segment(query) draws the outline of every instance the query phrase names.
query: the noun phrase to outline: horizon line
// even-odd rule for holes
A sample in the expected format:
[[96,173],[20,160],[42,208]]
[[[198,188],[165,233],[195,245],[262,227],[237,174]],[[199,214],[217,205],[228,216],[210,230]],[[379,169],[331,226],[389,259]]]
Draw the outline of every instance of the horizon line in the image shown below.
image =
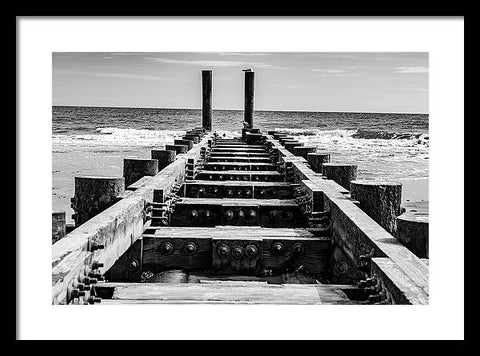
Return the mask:
[[[310,113],[314,112],[321,113],[354,113],[363,114],[361,113],[370,114],[398,114],[421,115],[429,115],[429,113],[413,112],[390,112],[368,111],[329,111],[307,110],[288,110],[266,109],[256,109],[253,111],[268,112],[285,112],[300,113],[305,112]],[[84,105],[64,105],[52,104],[52,107],[74,107],[97,108],[110,108],[133,109],[149,109],[172,110],[201,110],[201,108],[176,108],[154,107],[146,107],[124,106]],[[212,109],[212,111],[245,111],[242,109]]]

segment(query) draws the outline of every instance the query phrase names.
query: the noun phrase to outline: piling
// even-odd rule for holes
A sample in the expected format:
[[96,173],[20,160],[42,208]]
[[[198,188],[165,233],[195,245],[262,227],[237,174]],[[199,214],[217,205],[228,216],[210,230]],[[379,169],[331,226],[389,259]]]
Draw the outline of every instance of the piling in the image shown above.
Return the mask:
[[350,191],[352,199],[357,200],[361,209],[387,231],[392,234],[395,232],[396,222],[397,216],[399,216],[401,212],[401,202],[402,185],[401,183],[361,181],[355,180],[350,183]]
[[348,190],[350,189],[350,182],[357,178],[357,165],[351,165],[335,163],[327,163],[323,165],[323,174],[329,179],[333,180],[344,188]]
[[250,71],[245,71],[245,101],[244,120],[249,126],[249,128],[253,128],[253,123],[254,101],[254,72]]
[[122,195],[125,191],[125,179],[122,177],[99,177],[85,176],[83,177],[75,177],[75,194],[72,200],[72,207],[75,212],[72,216],[77,227],[104,210],[108,208],[117,201],[117,196]]
[[307,153],[307,157],[306,158],[312,170],[317,173],[322,173],[322,168],[323,164],[331,162],[330,161],[330,154],[326,153]]
[[184,145],[188,146],[188,150],[192,149],[194,144],[193,140],[177,139],[175,139],[174,142],[175,145]]
[[310,146],[303,146],[303,144],[300,145],[292,147],[293,151],[292,153],[297,156],[300,156],[306,159],[307,159],[307,154],[316,152],[316,147]]
[[157,160],[158,162],[158,170],[160,171],[162,170],[175,160],[176,156],[176,151],[174,150],[151,150],[151,158]]
[[158,172],[158,161],[154,159],[124,159],[124,166],[123,175],[125,179],[125,185],[127,188],[133,183],[145,176],[155,176]]
[[180,154],[187,153],[188,151],[188,146],[186,145],[181,145],[175,144],[173,145],[166,145],[165,148],[167,150],[173,150],[177,153],[175,154]]
[[407,212],[397,217],[396,222],[396,230],[394,236],[405,246],[416,255],[420,258],[428,258],[429,256],[428,240],[429,234],[429,224],[428,215],[415,212]]
[[287,150],[293,154],[293,149],[294,147],[298,147],[303,146],[303,143],[301,143],[297,141],[286,141],[284,146]]
[[205,130],[210,131],[212,130],[212,70],[202,70],[202,126]]
[[52,212],[52,244],[64,237],[66,234],[66,211],[54,210]]

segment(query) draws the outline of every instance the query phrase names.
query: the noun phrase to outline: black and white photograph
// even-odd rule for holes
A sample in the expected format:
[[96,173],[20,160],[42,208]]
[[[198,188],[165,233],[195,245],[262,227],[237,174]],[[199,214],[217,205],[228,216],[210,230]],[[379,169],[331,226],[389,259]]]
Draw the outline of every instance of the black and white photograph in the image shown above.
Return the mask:
[[137,53],[53,53],[52,160],[52,183],[53,303],[65,304],[178,303],[366,304],[428,304],[428,169],[429,165],[428,98],[428,53]]
[[[436,245],[447,243],[429,228],[431,215],[439,210],[429,204],[436,177],[430,165],[435,135],[431,93],[437,90],[438,81],[430,75],[437,56],[420,46],[390,46],[386,49],[333,50],[316,45],[310,50],[292,50],[295,46],[273,49],[224,46],[226,50],[193,50],[189,47],[133,46],[124,48],[98,44],[94,46],[56,46],[50,52],[50,89],[50,105],[49,129],[50,190],[37,186],[50,196],[42,215],[51,214],[51,242],[39,233],[35,238],[51,253],[50,298],[41,301],[57,315],[65,313],[115,313],[119,319],[124,313],[174,313],[176,307],[188,310],[233,310],[254,318],[270,308],[282,313],[303,308],[330,316],[345,306],[359,314],[428,311],[431,304],[442,292],[432,283],[430,269],[445,262],[435,257]],[[359,318],[341,321],[359,326]],[[463,243],[463,234],[455,237],[459,248]],[[241,332],[231,334],[233,338],[244,338]],[[451,120],[452,129],[461,123]],[[108,316],[97,319],[113,322]]]

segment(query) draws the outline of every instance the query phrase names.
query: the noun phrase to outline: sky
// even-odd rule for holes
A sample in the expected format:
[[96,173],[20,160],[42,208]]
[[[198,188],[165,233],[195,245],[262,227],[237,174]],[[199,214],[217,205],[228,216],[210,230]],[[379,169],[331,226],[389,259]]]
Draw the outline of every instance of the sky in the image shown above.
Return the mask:
[[111,53],[89,52],[54,52],[52,56],[52,105],[137,107],[150,108],[178,108],[201,109],[201,70],[208,69],[213,70],[213,109],[234,109],[243,110],[244,90],[244,74],[241,69],[251,68],[255,73],[255,110],[315,111],[380,112],[428,113],[428,52],[365,52],[341,53],[321,52],[310,53],[304,52],[269,52],[265,53],[247,52],[176,53],[162,52],[149,53],[119,52]]

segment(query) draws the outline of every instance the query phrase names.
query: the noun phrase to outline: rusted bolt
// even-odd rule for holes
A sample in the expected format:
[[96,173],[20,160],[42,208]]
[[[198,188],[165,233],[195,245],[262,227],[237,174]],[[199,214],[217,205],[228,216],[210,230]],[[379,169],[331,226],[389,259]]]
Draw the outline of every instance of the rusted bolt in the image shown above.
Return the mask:
[[228,256],[230,253],[230,248],[227,244],[221,243],[217,248],[217,253],[220,257],[224,258]]
[[165,255],[169,255],[173,252],[174,248],[173,244],[171,242],[165,241],[167,242],[163,242],[160,247],[160,251]]
[[91,267],[93,270],[104,267],[104,263],[101,263],[97,261],[95,261],[92,263],[92,267]]
[[243,210],[239,210],[237,214],[239,218],[244,218],[245,216],[245,212]]
[[231,210],[227,210],[224,214],[224,216],[226,220],[230,220],[232,219],[234,215],[232,211]]
[[272,244],[271,251],[272,255],[277,256],[281,255],[283,252],[284,247],[283,244],[279,242],[276,242]]
[[257,255],[258,251],[257,247],[254,245],[249,245],[245,247],[245,252],[248,257],[253,257]]
[[243,256],[245,252],[243,247],[239,246],[237,246],[233,248],[232,253],[233,257],[237,259],[239,259]]
[[197,249],[196,244],[192,242],[187,242],[184,247],[185,252],[189,255],[194,255]]
[[198,216],[198,211],[196,210],[192,210],[190,213],[191,217],[193,218],[197,218]]

